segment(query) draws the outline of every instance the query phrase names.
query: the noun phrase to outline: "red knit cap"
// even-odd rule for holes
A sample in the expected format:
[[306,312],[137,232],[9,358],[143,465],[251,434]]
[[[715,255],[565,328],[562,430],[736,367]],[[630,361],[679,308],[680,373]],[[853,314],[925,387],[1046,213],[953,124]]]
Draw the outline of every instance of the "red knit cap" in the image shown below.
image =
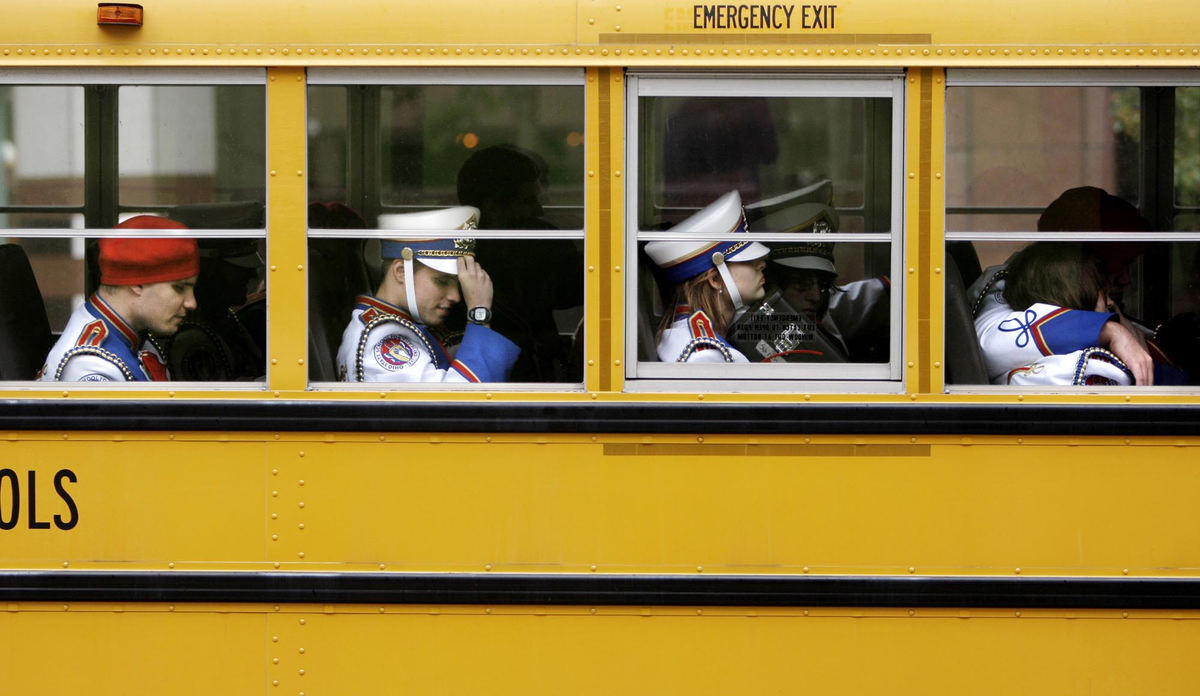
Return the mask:
[[[136,285],[179,280],[199,275],[199,260],[197,243],[194,239],[186,238],[104,238],[99,241],[99,262],[101,273],[101,285]],[[189,229],[180,223],[161,217],[142,215],[128,219],[117,226],[122,229]]]

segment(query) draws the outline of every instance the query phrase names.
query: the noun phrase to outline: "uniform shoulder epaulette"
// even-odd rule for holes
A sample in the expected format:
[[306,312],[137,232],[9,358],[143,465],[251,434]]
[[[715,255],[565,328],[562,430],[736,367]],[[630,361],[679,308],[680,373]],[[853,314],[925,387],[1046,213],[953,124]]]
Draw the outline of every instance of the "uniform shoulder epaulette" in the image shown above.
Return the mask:
[[65,352],[56,369],[54,376],[54,381],[60,381],[69,361],[76,356],[87,355],[98,357],[110,363],[119,369],[126,381],[135,381],[136,378],[129,366],[116,354],[106,349],[97,346],[85,345],[74,347]]
[[687,319],[688,330],[692,338],[684,347],[676,362],[685,362],[696,352],[700,350],[711,349],[719,351],[726,362],[733,363],[734,359],[731,351],[728,345],[716,335],[710,318],[701,310],[696,310]]
[[369,335],[378,326],[389,323],[393,323],[407,329],[421,341],[434,364],[438,369],[442,369],[438,359],[438,353],[424,333],[419,328],[416,323],[399,315],[384,313],[379,313],[366,322],[360,335],[356,351],[355,364],[357,382],[365,382],[363,360]]

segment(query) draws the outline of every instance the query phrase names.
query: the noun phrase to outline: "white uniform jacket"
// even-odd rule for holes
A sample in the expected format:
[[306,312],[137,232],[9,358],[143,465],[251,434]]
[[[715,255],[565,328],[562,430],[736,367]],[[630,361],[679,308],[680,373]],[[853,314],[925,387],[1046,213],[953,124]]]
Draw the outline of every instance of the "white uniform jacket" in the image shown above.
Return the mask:
[[692,311],[689,307],[681,305],[676,307],[671,325],[662,333],[657,345],[657,353],[660,360],[666,362],[705,363],[748,363],[748,359],[716,333],[707,314],[701,310]]
[[978,301],[975,325],[990,382],[998,384],[1040,386],[1067,385],[1128,385],[1133,383],[1132,374],[1116,356],[1099,347],[1101,330],[1107,321],[1117,318],[1113,313],[1077,310],[1037,303],[1022,311],[1012,310],[1004,296],[1005,280],[994,281]]
[[482,325],[469,324],[452,358],[440,341],[427,327],[412,320],[404,310],[372,296],[364,295],[358,298],[349,323],[344,332],[337,356],[339,380],[359,382],[440,382],[455,383],[500,382],[506,380],[519,352],[518,347],[502,335]]
[[94,294],[73,312],[62,334],[49,353],[38,377],[42,381],[96,382],[111,381],[161,381],[170,379],[164,352],[149,334],[139,335],[99,294]]
[[828,311],[821,321],[822,328],[834,336],[842,346],[843,353],[842,362],[848,360],[845,341],[874,333],[887,334],[890,321],[890,279],[881,276],[840,285],[831,297]]

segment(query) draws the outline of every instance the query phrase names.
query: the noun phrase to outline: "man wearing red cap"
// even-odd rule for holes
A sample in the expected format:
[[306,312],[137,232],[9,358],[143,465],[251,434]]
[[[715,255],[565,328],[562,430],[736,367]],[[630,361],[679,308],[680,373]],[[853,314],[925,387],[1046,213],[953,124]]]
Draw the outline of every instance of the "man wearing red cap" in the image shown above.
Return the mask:
[[[199,271],[199,258],[195,240],[181,237],[159,238],[102,238],[99,243],[100,288],[73,313],[60,338],[50,352],[39,376],[42,381],[157,381],[170,379],[164,351],[155,339],[175,334],[188,311],[196,309],[194,289]],[[123,229],[188,229],[179,223],[160,217],[141,215],[117,225]]]

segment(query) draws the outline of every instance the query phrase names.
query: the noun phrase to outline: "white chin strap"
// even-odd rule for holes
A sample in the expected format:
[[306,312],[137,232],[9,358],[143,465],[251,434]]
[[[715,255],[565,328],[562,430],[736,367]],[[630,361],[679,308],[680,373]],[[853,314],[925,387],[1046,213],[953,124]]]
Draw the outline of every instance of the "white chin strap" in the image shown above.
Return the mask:
[[725,262],[724,255],[720,252],[714,252],[712,259],[714,265],[717,269],[728,292],[734,308],[735,315],[745,308],[745,305],[735,283],[731,272]]
[[403,258],[404,284],[406,296],[407,308],[413,320],[419,324],[423,324],[417,305],[414,284],[414,275],[413,262],[410,249],[405,248]]

